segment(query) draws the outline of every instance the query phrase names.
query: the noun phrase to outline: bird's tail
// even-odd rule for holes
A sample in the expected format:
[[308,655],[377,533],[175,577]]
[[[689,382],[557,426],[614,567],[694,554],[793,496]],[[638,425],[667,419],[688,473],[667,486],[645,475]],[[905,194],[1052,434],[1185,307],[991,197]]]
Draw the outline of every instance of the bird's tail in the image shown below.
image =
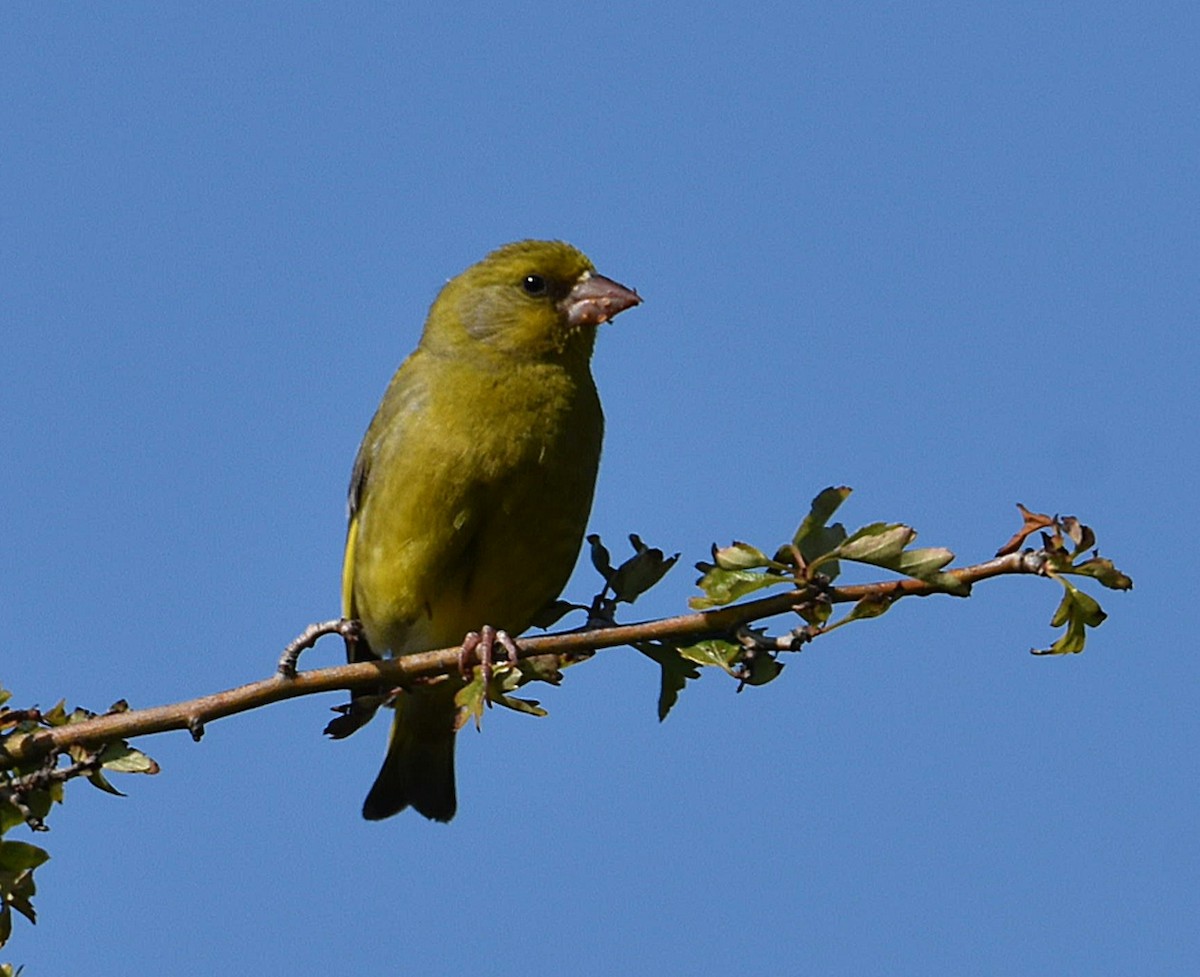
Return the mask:
[[362,816],[369,820],[380,820],[391,816],[410,806],[428,819],[449,822],[457,812],[454,764],[456,708],[453,701],[454,683],[445,683],[445,687],[397,694],[395,705],[395,717],[384,763],[363,805]]

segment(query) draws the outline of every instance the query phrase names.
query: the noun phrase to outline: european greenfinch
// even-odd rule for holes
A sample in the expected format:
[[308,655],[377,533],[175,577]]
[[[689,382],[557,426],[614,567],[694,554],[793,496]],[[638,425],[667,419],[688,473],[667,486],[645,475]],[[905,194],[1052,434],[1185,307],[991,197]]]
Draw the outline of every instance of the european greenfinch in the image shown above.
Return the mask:
[[[400,655],[467,642],[473,648],[483,625],[486,643],[501,629],[501,644],[530,626],[537,613],[556,599],[574,567],[590,510],[601,449],[604,417],[589,366],[597,326],[641,301],[636,292],[596,273],[587,256],[562,241],[523,241],[501,247],[444,285],[431,308],[418,346],[396,372],[357,452],[349,492],[349,522],[343,572],[343,616],[361,622],[361,638],[348,644],[351,660]],[[462,682],[452,679],[395,693],[395,714],[386,759],[362,807],[365,819],[382,820],[410,806],[429,819],[448,822],[457,811],[454,765],[457,708],[453,697]]]

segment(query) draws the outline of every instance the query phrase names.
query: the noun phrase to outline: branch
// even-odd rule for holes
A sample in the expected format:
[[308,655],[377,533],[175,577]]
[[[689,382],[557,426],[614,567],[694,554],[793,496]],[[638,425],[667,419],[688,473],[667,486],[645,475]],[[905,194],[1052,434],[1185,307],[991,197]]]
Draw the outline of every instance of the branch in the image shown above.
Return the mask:
[[[599,536],[588,536],[591,563],[605,582],[588,607],[557,600],[533,623],[547,629],[571,609],[587,611],[587,624],[578,630],[501,643],[511,659],[492,668],[489,640],[465,641],[463,646],[297,673],[298,657],[325,635],[338,634],[351,648],[361,633],[360,621],[340,619],[310,625],[287,646],[273,677],[200,698],[142,710],[130,710],[122,700],[102,716],[60,703],[48,710],[4,708],[12,694],[0,687],[0,946],[6,941],[16,912],[33,922],[34,871],[50,857],[40,846],[2,839],[7,829],[20,824],[41,832],[53,804],[62,802],[66,781],[84,776],[97,788],[118,794],[106,773],[157,773],[158,765],[126,740],[183,728],[199,741],[208,722],[287,699],[340,689],[356,693],[325,730],[337,739],[356,730],[400,688],[458,679],[456,724],[479,720],[485,707],[494,704],[542,716],[538,703],[507,694],[529,681],[559,682],[562,669],[602,649],[629,644],[661,666],[658,716],[664,719],[688,681],[709,665],[733,677],[741,688],[773,681],[784,667],[777,657],[851,622],[879,617],[903,597],[942,594],[967,597],[974,582],[1003,575],[1038,575],[1060,583],[1064,593],[1050,623],[1064,631],[1050,647],[1034,654],[1071,654],[1083,651],[1088,632],[1106,619],[1098,602],[1069,579],[1086,578],[1108,589],[1129,590],[1134,582],[1095,550],[1095,533],[1077,519],[1021,510],[1023,524],[991,561],[947,570],[954,557],[947,548],[912,546],[918,533],[905,524],[876,522],[852,532],[829,519],[851,493],[844,485],[819,492],[792,539],[767,552],[743,541],[712,550],[711,561],[698,563],[700,595],[689,600],[693,613],[628,625],[615,624],[615,611],[653,587],[678,560],[630,535],[634,555],[615,567]],[[860,585],[834,586],[845,562],[895,572],[897,579]],[[751,624],[782,615],[796,615],[804,624],[776,637]],[[1034,533],[1041,533],[1041,549],[1020,549]],[[834,620],[834,605],[852,605]],[[773,595],[750,599],[769,588]]]
[[[429,651],[381,661],[364,662],[302,672],[292,677],[276,676],[217,693],[177,703],[143,709],[115,712],[10,737],[0,758],[0,769],[12,768],[73,747],[95,747],[108,742],[176,730],[188,730],[198,741],[206,723],[284,700],[336,690],[358,691],[409,685],[421,680],[460,672],[460,647]],[[551,655],[569,657],[613,647],[651,641],[682,643],[732,635],[748,624],[795,610],[798,604],[812,600],[813,591],[806,587],[707,611],[626,625],[532,637],[517,642],[519,660]],[[945,587],[913,578],[826,589],[822,596],[832,604],[946,593]],[[1046,555],[1041,551],[1026,550],[946,572],[965,585],[1006,574],[1045,574]],[[323,634],[345,632],[345,622],[335,621],[309,626],[292,645],[309,646]]]

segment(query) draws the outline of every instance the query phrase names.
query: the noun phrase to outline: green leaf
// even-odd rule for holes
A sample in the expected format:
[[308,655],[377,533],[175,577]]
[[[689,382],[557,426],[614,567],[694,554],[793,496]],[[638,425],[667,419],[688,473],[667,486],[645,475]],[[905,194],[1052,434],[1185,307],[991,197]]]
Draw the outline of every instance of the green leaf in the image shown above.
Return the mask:
[[784,666],[767,652],[754,650],[748,651],[741,645],[724,639],[707,639],[692,645],[678,649],[680,655],[702,666],[719,668],[731,676],[740,680],[742,686],[748,685],[757,686],[764,685],[778,677]]
[[122,797],[126,796],[118,789],[106,778],[101,770],[96,770],[87,775],[87,779],[92,785],[105,792],[113,795]]
[[852,492],[851,488],[844,486],[840,487],[829,487],[821,491],[812,501],[810,511],[801,523],[794,535],[792,542],[803,554],[805,542],[818,530],[825,527],[831,517],[849,496]]
[[458,710],[455,719],[454,727],[456,731],[461,730],[469,720],[473,719],[477,730],[481,728],[483,711],[486,706],[487,697],[482,675],[482,668],[477,667],[474,671],[474,678],[460,689],[453,698]]
[[731,603],[749,594],[765,588],[782,584],[794,585],[793,577],[753,570],[725,570],[706,564],[698,564],[698,568],[710,567],[696,583],[708,596],[689,598],[689,606],[695,610],[703,610]]
[[492,684],[489,690],[489,700],[506,708],[529,715],[544,717],[548,715],[547,711],[541,707],[538,701],[515,697],[508,694],[516,689],[526,680],[524,672],[518,667],[506,663],[494,669]]
[[[484,670],[479,665],[475,667],[472,679],[457,692],[454,700],[458,710],[455,721],[456,732],[473,719],[477,729],[481,729],[484,709],[492,703],[521,713],[542,717],[549,714],[541,707],[538,701],[519,698],[508,694],[530,679],[529,674],[519,666],[515,667],[506,661],[493,667],[491,684],[485,688],[483,678]],[[526,659],[522,663],[534,663],[535,659]],[[538,666],[534,665],[531,670],[537,670]]]
[[12,933],[12,910],[19,912],[32,923],[36,921],[36,916],[31,899],[36,893],[33,871],[49,859],[48,852],[38,847],[24,842],[0,841],[0,945],[4,944]]
[[1056,577],[1064,588],[1064,596],[1051,620],[1051,627],[1066,626],[1066,631],[1047,649],[1031,649],[1034,655],[1057,655],[1081,653],[1085,648],[1087,628],[1099,626],[1107,616],[1096,600],[1060,577]]
[[713,563],[719,568],[725,570],[741,570],[770,567],[782,569],[780,565],[766,556],[762,551],[744,542],[734,541],[730,546],[718,549],[714,544],[712,551]]
[[763,653],[757,653],[743,661],[743,667],[738,676],[743,685],[756,686],[764,685],[778,677],[785,665],[769,654]]
[[881,616],[888,611],[895,601],[892,597],[876,594],[872,594],[860,599],[842,621],[859,620],[875,618]]
[[[852,489],[844,486],[826,488],[813,499],[809,513],[801,523],[793,537],[792,545],[798,549],[804,561],[815,569],[819,566],[821,573],[833,581],[840,573],[840,565],[837,559],[829,556],[847,538],[846,530],[841,523],[826,525],[829,519],[851,493]],[[790,554],[785,546],[776,555],[776,559],[785,563]]]
[[[3,905],[3,912],[8,913],[11,908],[19,912],[32,923],[36,923],[36,914],[32,905],[32,898],[36,893],[36,887],[33,876],[33,870],[29,869],[12,874],[0,871],[0,901]],[[9,916],[8,933],[11,933],[11,916]],[[7,932],[3,937],[7,939]]]
[[739,645],[723,639],[706,639],[693,645],[679,648],[678,653],[685,658],[702,666],[719,667],[730,675],[734,674],[733,665],[741,655],[742,649]]
[[501,694],[494,694],[493,701],[506,708],[529,715],[540,717],[547,717],[548,713],[537,700],[532,700]]
[[11,873],[15,874],[27,870],[32,870],[47,862],[50,856],[45,850],[39,847],[25,842],[15,841],[0,841],[0,872]]
[[[46,818],[49,814],[53,801],[57,800],[61,802],[63,785],[57,782],[49,788],[30,791],[23,795],[22,800],[32,817],[39,820]],[[0,836],[15,825],[26,823],[26,815],[10,802],[0,802]]]
[[917,535],[913,528],[900,524],[889,524],[880,522],[868,525],[855,532],[837,548],[837,554],[843,558],[885,567],[897,559],[904,549]]
[[124,741],[117,741],[106,744],[102,750],[99,759],[104,769],[115,772],[153,775],[160,772],[160,768],[154,760],[139,750],[131,747]]
[[676,647],[659,642],[638,642],[633,644],[636,649],[660,665],[661,671],[660,693],[658,700],[658,718],[662,722],[676,702],[688,679],[698,679],[700,674],[695,664],[685,659]]
[[1093,578],[1107,588],[1124,591],[1133,588],[1133,582],[1131,578],[1118,570],[1110,560],[1098,557],[1094,557],[1082,563],[1069,568],[1065,568],[1062,572],[1072,573]]
[[911,527],[901,524],[874,523],[857,531],[837,548],[836,553],[842,558],[891,570],[936,586],[949,593],[966,597],[971,587],[952,574],[940,573],[941,569],[953,560],[953,553],[944,547],[905,549],[918,535]]
[[833,606],[828,600],[817,600],[810,602],[804,602],[796,606],[797,613],[810,625],[822,628],[832,616]]

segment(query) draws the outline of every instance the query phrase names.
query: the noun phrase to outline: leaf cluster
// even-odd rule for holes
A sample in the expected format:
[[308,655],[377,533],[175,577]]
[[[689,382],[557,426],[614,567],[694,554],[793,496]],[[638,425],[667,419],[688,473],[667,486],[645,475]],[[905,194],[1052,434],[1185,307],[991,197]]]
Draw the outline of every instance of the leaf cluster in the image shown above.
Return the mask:
[[[37,833],[48,830],[45,821],[54,803],[62,803],[66,780],[84,777],[97,788],[121,796],[104,772],[158,773],[157,763],[122,740],[113,740],[93,752],[81,747],[70,747],[62,753],[22,760],[23,747],[36,732],[91,719],[95,714],[82,709],[67,710],[62,701],[46,712],[37,709],[15,710],[6,707],[12,694],[0,687],[0,755],[16,761],[0,770],[0,946],[11,936],[14,911],[34,923],[37,919],[32,900],[37,891],[33,872],[51,857],[42,847],[4,837],[12,828],[22,825]],[[121,701],[109,713],[124,711],[129,707]]]
[[1133,581],[1094,549],[1096,540],[1094,531],[1073,516],[1061,517],[1032,512],[1019,503],[1024,525],[998,552],[998,556],[1017,551],[1034,532],[1039,533],[1043,544],[1041,550],[1045,557],[1044,574],[1063,585],[1064,594],[1051,620],[1051,627],[1065,627],[1064,633],[1047,649],[1030,649],[1035,655],[1056,655],[1081,653],[1085,648],[1087,629],[1099,626],[1107,617],[1097,600],[1067,580],[1067,576],[1079,576],[1093,579],[1106,588],[1121,591],[1132,589]]
[[[852,622],[879,617],[904,595],[941,593],[963,597],[971,593],[969,574],[947,570],[955,555],[944,547],[915,547],[916,530],[901,523],[872,522],[852,532],[831,519],[851,493],[850,487],[828,487],[816,496],[792,538],[769,552],[742,541],[711,549],[711,560],[697,563],[699,595],[688,602],[695,611],[714,611],[769,588],[785,588],[796,595],[790,609],[805,622],[783,637],[769,638],[763,629],[744,627],[685,645],[660,640],[635,645],[662,668],[658,709],[660,720],[666,717],[687,681],[699,677],[698,667],[717,667],[738,681],[738,690],[772,682],[783,670],[777,654],[800,650],[807,642]],[[1000,549],[997,557],[1016,552],[1033,532],[1041,531],[1043,546],[1035,555],[1040,574],[1059,581],[1065,592],[1050,625],[1066,629],[1048,650],[1032,649],[1036,655],[1082,652],[1088,628],[1097,627],[1106,617],[1098,602],[1065,578],[1072,575],[1092,578],[1104,587],[1123,591],[1132,587],[1132,580],[1093,550],[1096,535],[1074,517],[1052,517],[1019,507],[1025,521],[1021,530]],[[892,572],[918,586],[880,584],[840,590],[835,586],[845,563],[858,563]],[[840,618],[833,619],[834,605],[845,602],[852,605]]]

